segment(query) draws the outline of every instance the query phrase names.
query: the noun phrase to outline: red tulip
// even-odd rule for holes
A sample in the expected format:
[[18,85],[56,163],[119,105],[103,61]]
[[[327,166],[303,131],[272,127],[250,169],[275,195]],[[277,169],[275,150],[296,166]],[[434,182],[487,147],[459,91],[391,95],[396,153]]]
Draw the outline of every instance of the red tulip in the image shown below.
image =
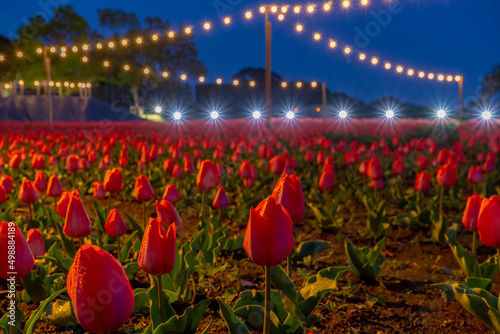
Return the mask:
[[325,153],[322,151],[318,152],[318,153],[316,157],[316,162],[319,164],[324,164],[325,158]]
[[21,202],[27,204],[31,204],[37,201],[39,197],[39,193],[30,180],[24,180],[22,183],[20,188],[18,197]]
[[93,184],[93,196],[95,199],[102,200],[106,198],[106,191],[102,183],[98,181],[94,181]]
[[32,168],[37,169],[43,169],[45,166],[44,156],[41,154],[34,154],[32,158]]
[[368,162],[365,160],[363,160],[360,165],[358,171],[361,175],[366,174],[367,166],[368,166]]
[[481,206],[482,200],[479,194],[475,194],[468,197],[466,207],[462,218],[462,222],[467,229],[471,231],[477,231],[477,222],[479,213]]
[[384,188],[384,184],[381,178],[377,180],[373,179],[371,181],[371,188],[373,189],[380,190]]
[[8,197],[3,187],[3,185],[2,187],[0,183],[0,204],[1,204],[7,201],[8,199]]
[[445,188],[449,188],[453,186],[457,181],[457,169],[456,165],[447,163],[449,164],[444,165],[437,170],[437,181],[439,185]]
[[14,169],[18,169],[20,165],[21,161],[21,155],[17,153],[16,153],[12,155],[9,161],[9,164],[10,168]]
[[244,160],[240,165],[239,174],[240,178],[245,179],[247,179],[251,177],[252,171],[252,166],[249,160]]
[[312,150],[308,150],[305,155],[305,161],[308,162],[313,162],[314,160],[314,152]]
[[[28,244],[24,236],[21,231],[14,222],[0,221],[0,278],[8,279],[12,277],[19,278],[26,276],[35,265],[35,260]],[[14,268],[12,268],[12,261],[9,261],[8,255],[13,253],[9,241],[14,240],[15,247],[14,252],[15,255]]]
[[172,173],[172,177],[179,179],[183,177],[183,171],[181,166],[178,162],[176,165],[175,163]]
[[421,173],[417,174],[414,186],[414,189],[420,192],[424,193],[428,192],[431,188],[431,176],[429,173],[423,172],[419,172]]
[[442,149],[438,154],[437,160],[439,164],[439,165],[443,165],[447,163],[449,159],[450,155],[450,153],[448,149]]
[[483,199],[480,209],[477,222],[477,228],[479,235],[481,241],[484,245],[496,248],[500,248],[500,197],[497,195],[491,196],[493,197]]
[[122,172],[118,169],[114,167],[113,168],[106,171],[103,183],[105,190],[111,193],[115,193],[121,191],[123,188],[123,177]]
[[57,203],[56,209],[58,214],[64,219],[66,216],[69,203],[72,197],[75,196],[79,197],[79,191],[76,189],[70,192],[63,192]]
[[168,158],[170,159],[166,159],[163,164],[163,170],[167,173],[171,173],[173,169],[174,163],[172,158]]
[[281,175],[285,166],[286,160],[283,156],[274,156],[269,162],[269,168],[270,172],[276,175]]
[[13,179],[8,175],[3,175],[0,179],[0,184],[4,189],[7,194],[9,194],[12,192],[13,188]]
[[184,159],[184,173],[189,174],[194,173],[195,169],[193,161],[190,159]]
[[35,175],[34,184],[35,188],[40,192],[47,190],[48,184],[43,172],[41,171],[37,171]]
[[484,163],[483,171],[486,173],[489,173],[494,171],[495,169],[495,153],[491,152],[487,154],[486,159]]
[[79,162],[79,169],[82,170],[88,170],[89,168],[89,164],[87,160],[88,159],[82,158],[81,158]]
[[33,228],[28,231],[27,236],[27,242],[31,250],[34,257],[37,258],[45,255],[45,244],[41,233],[39,229]]
[[245,231],[244,246],[245,250],[254,263],[265,266],[271,266],[279,264],[288,257],[294,247],[295,241],[293,234],[293,222],[290,217],[278,202],[271,196],[262,201],[254,210],[253,206],[250,210],[250,217]]
[[253,178],[249,178],[247,179],[243,179],[243,185],[246,187],[253,187],[255,184],[255,179]]
[[297,223],[303,219],[305,207],[303,193],[301,183],[297,176],[294,174],[289,175],[283,174],[274,189],[272,195],[276,200],[287,212],[294,223]]
[[145,202],[150,200],[155,197],[154,196],[154,192],[148,179],[145,175],[142,174],[136,178],[135,184],[133,192],[133,195],[136,199],[137,200],[141,202]]
[[212,205],[214,208],[221,209],[226,207],[230,205],[230,202],[224,190],[223,186],[219,186],[219,187],[213,202]]
[[67,157],[66,162],[66,170],[70,172],[75,173],[78,171],[79,167],[79,161],[80,159],[78,155],[74,154],[71,154]]
[[174,267],[176,255],[176,224],[171,224],[166,232],[159,219],[150,218],[149,222],[145,230],[139,254],[138,263],[141,269],[147,273],[153,275],[160,275],[169,273]]
[[427,169],[429,165],[430,161],[430,159],[428,158],[419,156],[417,159],[418,168],[422,169],[423,170]]
[[97,246],[85,244],[78,251],[68,273],[67,282],[68,294],[72,302],[73,310],[79,324],[87,331],[95,333],[118,331],[123,324],[128,320],[132,312],[134,304],[134,295],[130,284],[122,266],[111,254]]
[[71,238],[82,238],[87,236],[91,234],[92,230],[92,224],[86,212],[82,202],[80,198],[74,192],[70,199],[65,218],[64,226],[63,230],[64,234]]
[[326,170],[330,170],[333,171],[335,170],[335,166],[334,159],[333,157],[329,157],[325,159],[325,162],[323,166],[322,172]]
[[128,228],[127,227],[123,219],[116,208],[112,209],[111,209],[106,221],[105,226],[106,233],[110,236],[114,237],[118,237],[127,233]]
[[369,178],[376,180],[382,179],[383,175],[383,172],[379,159],[375,157],[371,158],[367,166],[367,170],[366,173]]
[[468,174],[467,179],[469,183],[476,184],[483,182],[484,178],[483,175],[483,171],[482,167],[478,166],[471,166],[471,167]]
[[180,198],[180,196],[178,191],[175,185],[167,185],[164,192],[162,199],[162,200],[166,200],[170,202],[175,205]]
[[52,197],[57,197],[61,195],[63,191],[59,180],[57,176],[58,175],[51,175],[53,176],[49,177],[47,191],[47,196]]
[[318,186],[322,191],[329,191],[333,189],[334,187],[334,172],[330,170],[325,170],[321,175]]
[[162,223],[164,228],[167,229],[174,221],[177,226],[177,230],[182,230],[183,226],[181,219],[177,211],[172,203],[166,200],[162,200],[161,202],[156,201],[155,204],[156,205],[157,217]]
[[205,160],[202,164],[196,179],[196,183],[198,188],[205,191],[214,189],[218,186],[220,182],[220,178],[218,166],[214,163],[209,160]]
[[405,173],[405,167],[404,163],[402,159],[399,159],[395,161],[393,165],[393,173],[397,175],[401,175]]

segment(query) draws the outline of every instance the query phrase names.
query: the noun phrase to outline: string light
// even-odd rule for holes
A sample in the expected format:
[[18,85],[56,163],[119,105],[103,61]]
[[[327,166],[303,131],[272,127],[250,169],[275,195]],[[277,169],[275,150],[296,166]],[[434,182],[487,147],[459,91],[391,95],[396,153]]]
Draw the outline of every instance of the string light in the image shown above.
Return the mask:
[[61,87],[61,83],[59,82],[57,82],[56,85],[56,87]]
[[10,87],[10,85],[6,83],[4,86],[5,89],[9,89]]
[[315,33],[314,35],[314,39],[316,40],[320,40],[321,39],[321,35],[319,33]]
[[50,87],[54,86],[54,82],[52,81],[50,81],[49,84],[49,86],[52,86]]
[[224,20],[224,24],[228,25],[232,22],[231,21],[230,17],[225,17]]
[[234,86],[238,86],[239,85],[239,81],[237,80],[233,80],[233,84]]
[[39,54],[40,54],[44,51],[40,48],[39,49],[38,47],[36,52]]
[[365,60],[366,57],[365,54],[360,54],[359,57],[360,60]]
[[216,81],[216,83],[220,85],[221,83],[222,85],[222,79],[218,78]]
[[288,9],[286,6],[282,6],[281,8],[281,12],[284,13],[286,13]]
[[329,44],[330,48],[335,48],[337,44],[336,43],[336,42],[332,40]]
[[386,110],[385,114],[386,118],[390,119],[394,118],[395,114],[395,112],[391,109],[387,109],[389,110]]
[[85,64],[88,60],[88,59],[85,55],[82,59],[82,60]]
[[65,51],[64,53],[63,51],[61,54],[61,57],[65,57],[66,55]]
[[401,66],[397,66],[397,71],[398,73],[402,73],[403,71],[403,67]]
[[252,17],[252,13],[249,11],[248,10],[245,14],[245,18],[247,19],[251,19]]
[[314,12],[314,6],[313,5],[309,5],[307,8],[307,12],[312,13]]
[[447,81],[450,82],[453,80],[453,77],[450,75],[447,76]]
[[151,71],[147,68],[146,68],[143,70],[144,74],[149,74],[150,72]]
[[317,82],[313,81],[311,84],[312,87],[315,88],[317,87]]
[[352,50],[348,47],[347,46],[344,50],[345,55],[346,54],[349,54],[351,51]]
[[414,72],[413,69],[409,69],[407,72],[408,76],[413,76]]
[[433,73],[429,73],[428,75],[428,79],[432,80],[433,78],[434,80],[434,74]]
[[0,55],[0,61],[3,61],[5,59],[3,55]]
[[23,53],[19,51],[18,53],[17,51],[17,57],[21,58],[23,55]]
[[67,51],[66,47],[62,47],[61,50],[61,52],[66,52]]
[[421,79],[422,78],[425,76],[425,73],[421,71],[421,73],[420,71],[418,75]]
[[101,49],[102,48],[102,44],[100,43],[99,43],[95,46],[99,49]]
[[129,65],[124,65],[124,70],[127,71],[130,69]]
[[205,80],[206,79],[202,76],[200,77],[199,78],[199,82],[203,83]]
[[457,82],[461,81],[461,77],[457,75],[456,77],[455,75],[455,81]]
[[56,52],[56,48],[55,47],[51,47],[50,50],[53,54],[54,53]]
[[180,79],[184,81],[185,80],[187,79],[187,75],[185,74],[181,74]]
[[252,87],[256,86],[255,85],[255,81],[250,81],[249,85]]
[[303,26],[299,24],[296,26],[296,31],[301,32],[303,30]]
[[365,6],[368,4],[368,0],[362,0],[361,3],[364,7]]
[[372,58],[371,62],[374,66],[375,65],[378,63],[378,59],[374,57],[375,58]]
[[78,51],[78,47],[74,46],[73,45],[72,50],[73,52],[77,52]]
[[342,4],[344,8],[348,8],[350,6],[350,2],[346,0],[345,2],[344,0]]
[[285,88],[287,87],[287,83],[286,82],[282,82],[281,85],[284,89]]
[[278,12],[277,11],[277,7],[276,6],[272,6],[271,8],[271,12],[274,13]]
[[64,86],[67,87],[69,86],[69,83],[68,82],[64,82]]
[[152,39],[153,41],[157,41],[158,40],[158,36],[159,35],[156,34],[152,35]]
[[125,46],[128,44],[128,41],[124,39],[124,40],[121,41],[121,43],[124,47]]
[[329,11],[331,8],[331,7],[329,3],[325,3],[327,4],[324,4],[323,8],[325,11]]
[[302,86],[302,81],[301,83],[300,81],[296,83],[296,87],[299,88],[303,87]]
[[167,73],[166,71],[162,73],[162,76],[165,78],[169,77],[168,76],[168,71]]
[[114,46],[114,42],[109,42],[108,45],[109,48],[113,48]]
[[259,9],[259,10],[261,13],[265,13],[266,9],[265,6],[261,6]]
[[174,38],[175,37],[175,33],[172,31],[171,30],[168,34],[169,39],[170,38]]
[[204,22],[203,28],[206,30],[210,30],[211,26],[210,23],[206,22],[205,24]]
[[83,50],[86,51],[90,48],[89,47],[88,45],[84,44],[82,47]]
[[102,64],[106,67],[108,67],[109,66],[109,62],[107,61],[106,61]]
[[19,85],[23,86],[24,85],[24,81],[22,80],[20,80],[18,81]]
[[189,35],[191,32],[192,31],[190,27],[186,27],[184,31],[185,31],[185,34]]
[[297,14],[300,13],[300,6],[295,6],[294,8],[294,12]]
[[40,81],[34,81],[34,85],[38,87],[40,83],[38,82]]
[[441,81],[445,80],[444,79],[444,76],[441,74],[438,75],[438,80]]
[[284,15],[283,14],[279,14],[278,17],[278,18],[280,21],[284,20]]

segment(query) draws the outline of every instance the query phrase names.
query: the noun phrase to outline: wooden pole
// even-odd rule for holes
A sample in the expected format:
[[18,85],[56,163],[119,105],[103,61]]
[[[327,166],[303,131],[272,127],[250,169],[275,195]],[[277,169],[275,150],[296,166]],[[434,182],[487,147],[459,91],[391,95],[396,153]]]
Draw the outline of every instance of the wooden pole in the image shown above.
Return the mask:
[[265,30],[266,42],[265,40],[266,48],[266,60],[265,83],[265,97],[266,109],[267,127],[271,129],[271,114],[272,98],[271,65],[271,22],[269,22],[268,13],[266,9],[265,18]]
[[53,126],[53,111],[52,96],[52,92],[51,88],[49,84],[51,80],[51,63],[47,53],[47,47],[44,47],[44,61],[46,73],[47,80],[46,85],[46,94],[47,102],[48,122],[51,129]]
[[321,86],[322,92],[322,101],[323,115],[323,119],[326,120],[327,118],[327,103],[326,88],[326,84],[324,83],[323,82]]
[[463,120],[463,82],[464,80],[462,76],[458,82],[459,96],[459,121],[462,122]]

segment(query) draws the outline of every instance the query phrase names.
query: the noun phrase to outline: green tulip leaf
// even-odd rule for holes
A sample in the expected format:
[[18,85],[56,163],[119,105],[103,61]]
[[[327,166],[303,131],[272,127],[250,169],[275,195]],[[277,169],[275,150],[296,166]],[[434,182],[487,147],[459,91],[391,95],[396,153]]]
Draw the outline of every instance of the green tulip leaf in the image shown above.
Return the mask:
[[[27,321],[25,327],[25,333],[27,334],[31,334],[35,332],[36,328],[36,326],[39,320],[46,311],[46,309],[52,301],[62,293],[66,291],[67,289],[66,287],[55,292],[50,296],[42,303],[39,306],[33,313]],[[70,308],[70,313],[71,311],[71,306]]]
[[197,329],[208,307],[213,300],[214,299],[207,299],[200,302],[196,305],[190,307],[186,309],[183,315],[179,316],[176,315],[170,318],[166,323],[162,324],[155,329],[154,334],[161,334],[165,333],[172,334],[188,334],[197,332]]
[[315,240],[317,241],[309,241],[303,242],[296,247],[296,251],[294,251],[293,258],[294,261],[303,261],[303,259],[307,256],[314,256],[318,254],[328,248],[329,244],[328,242],[319,240]]
[[225,302],[220,299],[217,299],[220,309],[221,316],[225,321],[230,334],[250,334],[249,330],[241,320],[236,316],[231,308]]

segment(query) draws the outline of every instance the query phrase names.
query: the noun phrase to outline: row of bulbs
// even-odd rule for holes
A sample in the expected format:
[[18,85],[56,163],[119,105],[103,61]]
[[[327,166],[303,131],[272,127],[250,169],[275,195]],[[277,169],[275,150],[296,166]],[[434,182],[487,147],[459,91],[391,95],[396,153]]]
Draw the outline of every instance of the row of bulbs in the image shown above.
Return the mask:
[[[77,84],[70,82],[67,81],[63,83],[59,82],[50,81],[49,84],[50,87],[61,87],[63,86],[69,88],[76,88],[74,87],[83,88],[91,88],[91,84],[89,83],[77,83]],[[37,80],[33,82],[34,86],[38,87],[44,83]],[[6,83],[4,86],[5,89],[9,89],[13,88],[13,84]],[[25,83],[23,79],[18,81],[19,86],[24,86]]]

